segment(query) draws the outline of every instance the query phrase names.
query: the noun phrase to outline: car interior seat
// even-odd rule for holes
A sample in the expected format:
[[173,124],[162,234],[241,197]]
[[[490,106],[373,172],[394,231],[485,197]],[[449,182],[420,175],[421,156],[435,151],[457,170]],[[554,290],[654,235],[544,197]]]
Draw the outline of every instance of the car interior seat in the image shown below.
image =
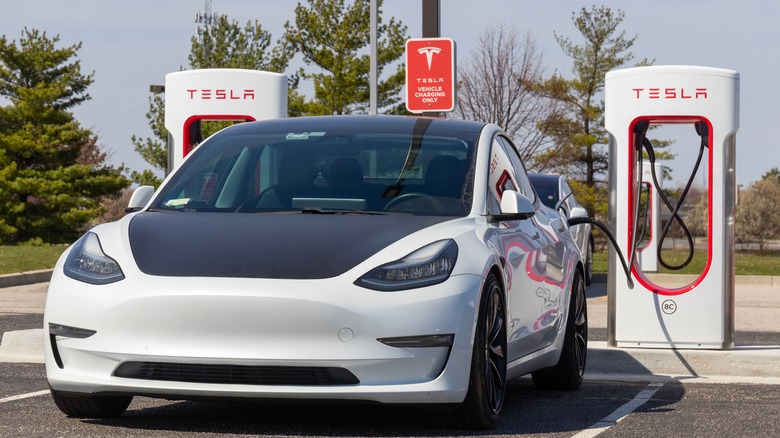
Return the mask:
[[286,149],[281,156],[278,172],[278,182],[259,195],[257,208],[292,208],[292,198],[306,196],[315,190],[314,180],[316,176],[315,153],[309,149],[296,149]]

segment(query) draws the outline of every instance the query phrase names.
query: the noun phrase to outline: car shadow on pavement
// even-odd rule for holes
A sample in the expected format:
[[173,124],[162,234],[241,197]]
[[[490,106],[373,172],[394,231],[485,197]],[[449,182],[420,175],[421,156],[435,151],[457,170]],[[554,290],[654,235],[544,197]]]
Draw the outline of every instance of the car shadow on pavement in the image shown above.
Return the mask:
[[[448,426],[448,415],[405,406],[359,405],[340,403],[285,403],[166,401],[138,397],[123,416],[115,419],[91,420],[80,420],[86,427],[99,427],[100,433],[112,432],[104,428],[131,429],[179,433],[214,433],[236,435],[295,436],[369,436],[390,437],[413,436],[463,436],[574,433],[592,426],[629,401],[647,385],[643,382],[585,382],[578,391],[536,390],[530,378],[521,378],[510,383],[502,416],[493,429],[480,431],[456,429]],[[664,385],[664,395],[653,402],[652,410],[659,410],[682,399],[684,391],[681,383],[671,382]]]

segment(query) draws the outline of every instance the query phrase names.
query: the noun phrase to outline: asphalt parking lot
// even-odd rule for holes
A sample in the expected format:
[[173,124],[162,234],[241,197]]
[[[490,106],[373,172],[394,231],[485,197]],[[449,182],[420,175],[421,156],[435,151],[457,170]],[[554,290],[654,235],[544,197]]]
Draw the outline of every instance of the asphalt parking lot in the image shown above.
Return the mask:
[[[651,432],[656,436],[780,436],[780,282],[770,277],[759,280],[737,279],[734,351],[688,351],[621,349],[606,347],[606,285],[596,281],[588,290],[590,344],[586,382],[580,390],[572,392],[542,391],[535,389],[529,379],[519,379],[510,385],[505,411],[499,424],[487,434],[505,436],[645,436]],[[257,435],[300,436],[473,436],[472,431],[455,431],[431,419],[429,414],[408,408],[368,406],[274,405],[170,401],[137,397],[124,417],[110,420],[78,420],[62,416],[48,396],[42,359],[42,318],[47,282],[0,287],[0,373],[3,377],[0,392],[0,436],[236,436]]]

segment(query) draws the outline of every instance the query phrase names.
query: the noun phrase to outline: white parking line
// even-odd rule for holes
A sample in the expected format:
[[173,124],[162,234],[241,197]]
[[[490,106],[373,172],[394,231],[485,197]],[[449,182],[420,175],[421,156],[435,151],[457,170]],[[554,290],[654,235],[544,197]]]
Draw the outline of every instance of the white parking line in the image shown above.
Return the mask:
[[38,396],[50,394],[50,390],[42,390],[40,391],[23,394],[8,397],[0,399],[0,403],[5,403]]
[[630,401],[623,405],[601,420],[588,428],[574,435],[573,438],[590,438],[595,437],[615,425],[631,413],[648,401],[665,383],[655,382],[649,384],[647,389],[641,391]]

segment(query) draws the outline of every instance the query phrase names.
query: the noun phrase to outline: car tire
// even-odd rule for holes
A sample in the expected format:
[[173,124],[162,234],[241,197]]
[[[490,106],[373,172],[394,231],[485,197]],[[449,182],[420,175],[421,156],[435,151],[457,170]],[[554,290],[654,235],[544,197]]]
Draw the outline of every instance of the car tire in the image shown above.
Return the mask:
[[585,285],[589,287],[592,283],[593,275],[593,260],[594,244],[592,236],[589,236],[588,241],[587,247],[587,251],[585,263]]
[[459,427],[471,429],[486,429],[492,427],[497,420],[503,405],[506,392],[507,339],[504,295],[500,284],[492,273],[487,279],[482,294],[473,348],[468,392],[464,401],[454,413],[455,424]]
[[587,356],[587,337],[588,333],[587,316],[587,307],[584,282],[581,273],[577,271],[572,285],[570,302],[563,346],[558,363],[550,369],[532,373],[532,378],[536,387],[544,389],[576,389],[582,384]]
[[50,389],[51,394],[57,407],[64,413],[70,417],[83,418],[99,418],[116,417],[125,412],[132,400],[133,396],[100,396],[89,394],[83,394],[65,393]]

